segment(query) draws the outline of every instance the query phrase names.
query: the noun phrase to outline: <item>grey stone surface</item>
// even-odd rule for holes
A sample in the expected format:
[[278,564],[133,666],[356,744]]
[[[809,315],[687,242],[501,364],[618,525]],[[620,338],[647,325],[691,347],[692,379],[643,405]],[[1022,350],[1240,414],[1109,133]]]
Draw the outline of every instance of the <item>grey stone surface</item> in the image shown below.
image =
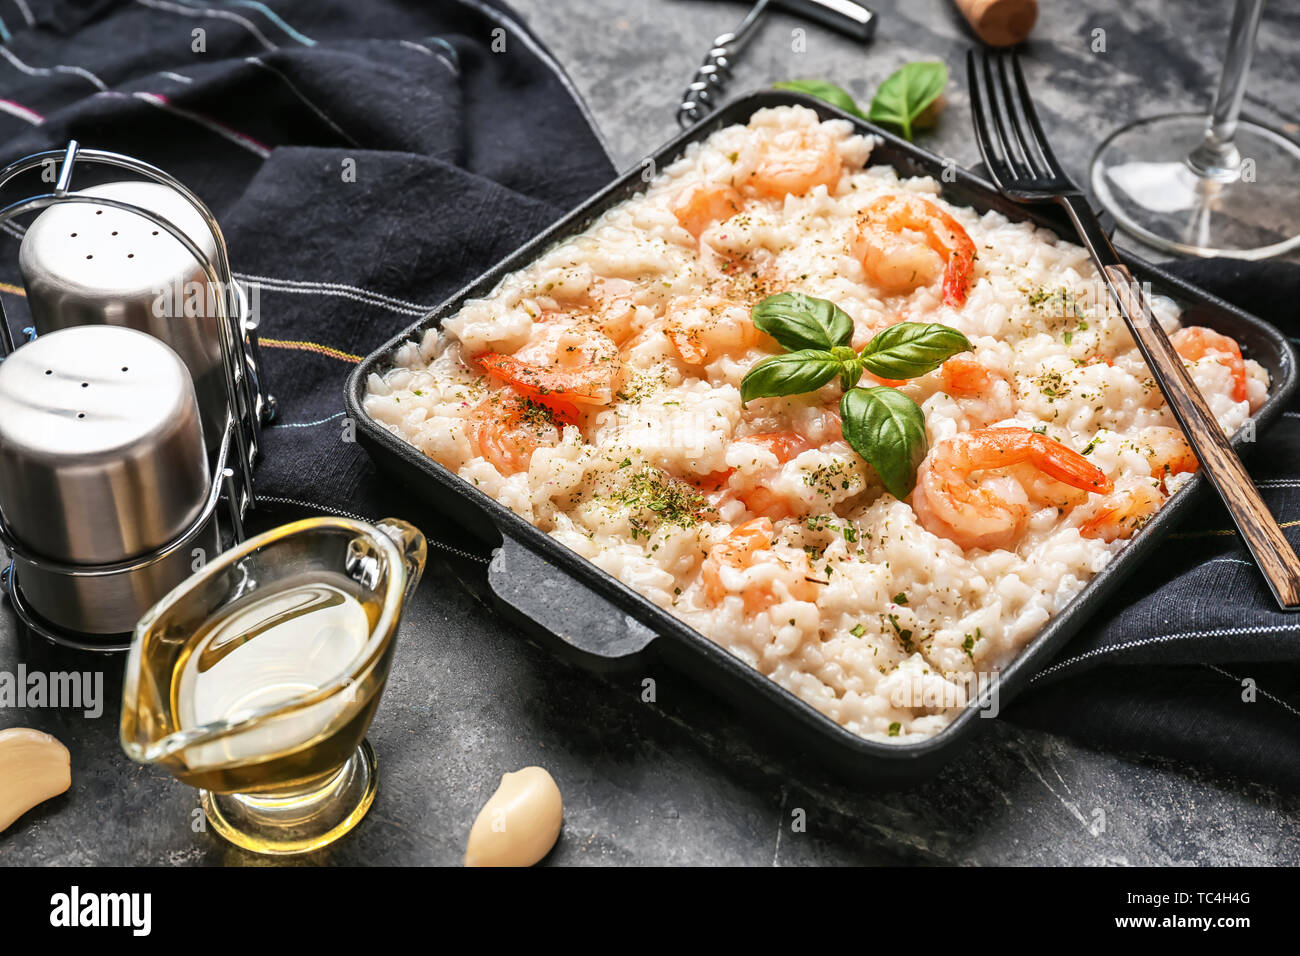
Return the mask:
[[[559,663],[485,605],[482,566],[436,553],[404,626],[388,689],[369,736],[380,761],[380,790],[371,812],[354,833],[328,850],[293,861],[308,864],[456,864],[472,821],[502,772],[537,763],[551,769],[566,798],[565,832],[548,862],[559,864],[1209,864],[1300,863],[1300,796],[1149,758],[1093,752],[1062,739],[996,721],[936,779],[908,789],[873,793],[774,744],[763,730],[672,670],[601,679]],[[0,864],[266,864],[194,828],[197,794],[159,771],[129,763],[116,741],[121,661],[59,655],[23,639],[6,609],[0,612],[0,668],[104,669],[108,707],[98,720],[58,710],[0,711],[0,726],[33,725],[59,736],[73,749],[74,787],[0,834]],[[1061,153],[1077,172],[1102,134],[1136,114],[1197,107],[1208,98],[1229,5],[1045,1],[1029,71]],[[673,133],[673,103],[712,36],[739,21],[744,5],[702,0],[516,0],[519,7],[570,70],[625,167]],[[876,41],[864,49],[810,26],[807,54],[790,53],[791,18],[777,14],[746,57],[735,86],[737,92],[790,76],[827,76],[866,99],[874,84],[907,59],[937,56],[954,65],[969,41],[946,0],[874,1],[882,20]],[[1294,14],[1271,5],[1252,84],[1251,111],[1282,123],[1300,111],[1300,38]],[[965,164],[978,158],[966,130],[964,85],[958,72],[943,123],[924,144]],[[449,523],[396,506],[436,538],[459,539]],[[1109,53],[1089,53],[1090,30],[1107,29]],[[657,681],[656,704],[639,699],[644,676]],[[806,831],[791,829],[797,810],[806,817]]]
[[[1024,60],[1027,77],[1054,150],[1077,182],[1087,185],[1087,169],[1097,145],[1118,127],[1140,117],[1207,110],[1218,79],[1232,3],[1181,3],[1164,0],[1043,2]],[[630,167],[676,132],[674,109],[714,36],[733,29],[745,15],[747,3],[710,0],[518,0],[515,4],[565,65],[590,107],[620,168]],[[742,93],[785,79],[824,78],[841,84],[865,108],[879,83],[904,63],[919,59],[943,60],[952,71],[946,110],[937,128],[920,136],[920,144],[967,167],[980,162],[971,132],[964,57],[974,38],[951,0],[874,0],[866,4],[879,15],[875,38],[866,45],[777,10],[766,14],[763,29],[742,53],[729,92]],[[1276,3],[1267,5],[1242,115],[1300,137],[1300,7]],[[1121,242],[1154,260],[1168,257],[1122,237]]]
[[[671,669],[602,680],[558,662],[485,605],[482,565],[435,555],[404,625],[390,682],[369,736],[378,756],[380,785],[376,802],[357,830],[327,850],[293,859],[290,864],[455,864],[461,859],[470,823],[503,772],[538,763],[554,774],[565,797],[565,831],[547,862],[555,864],[666,864],[825,865],[913,863],[998,864],[1259,864],[1300,862],[1300,797],[1166,763],[1093,752],[1064,740],[997,721],[939,777],[908,789],[873,792],[774,744],[765,732]],[[45,670],[104,669],[108,707],[98,720],[63,710],[0,711],[0,726],[31,725],[55,734],[73,750],[74,785],[70,792],[30,812],[0,837],[0,864],[222,865],[280,863],[244,853],[210,832],[195,832],[197,793],[159,770],[132,764],[117,742],[121,660],[62,654],[19,637],[7,612],[0,616],[0,669],[12,670],[20,659]],[[445,520],[412,514],[430,534],[455,538]],[[642,678],[656,679],[657,703],[641,702]],[[792,828],[798,810],[806,820],[806,831]]]

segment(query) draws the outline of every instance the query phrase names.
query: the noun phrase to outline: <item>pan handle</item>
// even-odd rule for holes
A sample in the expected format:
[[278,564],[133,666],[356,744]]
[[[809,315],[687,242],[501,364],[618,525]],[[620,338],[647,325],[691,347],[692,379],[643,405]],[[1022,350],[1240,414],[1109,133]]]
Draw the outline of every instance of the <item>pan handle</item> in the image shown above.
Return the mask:
[[494,553],[488,568],[488,584],[509,615],[529,629],[560,640],[569,656],[582,666],[595,671],[621,670],[635,665],[656,636],[655,632],[575,580],[561,568],[508,534],[503,533],[502,544]]

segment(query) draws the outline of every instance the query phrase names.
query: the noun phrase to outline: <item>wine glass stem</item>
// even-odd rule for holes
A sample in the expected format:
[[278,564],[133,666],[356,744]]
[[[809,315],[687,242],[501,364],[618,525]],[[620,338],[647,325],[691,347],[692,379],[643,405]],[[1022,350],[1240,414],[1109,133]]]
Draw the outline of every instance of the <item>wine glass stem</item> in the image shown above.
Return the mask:
[[1222,72],[1202,143],[1186,158],[1187,165],[1201,178],[1231,181],[1240,174],[1241,158],[1233,142],[1241,106],[1246,88],[1249,69],[1265,0],[1236,0]]

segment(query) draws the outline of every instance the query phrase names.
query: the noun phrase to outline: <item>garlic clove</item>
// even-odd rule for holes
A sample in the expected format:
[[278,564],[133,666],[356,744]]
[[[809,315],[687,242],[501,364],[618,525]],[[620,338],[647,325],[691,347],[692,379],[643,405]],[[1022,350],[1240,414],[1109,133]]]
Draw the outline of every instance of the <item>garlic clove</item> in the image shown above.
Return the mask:
[[66,747],[51,735],[30,728],[10,728],[0,732],[0,833],[32,807],[68,790],[70,786],[70,755]]
[[563,816],[562,798],[556,782],[544,768],[532,766],[502,776],[500,785],[479,813],[470,831],[464,865],[479,867],[530,866],[541,860],[551,849],[559,837]]

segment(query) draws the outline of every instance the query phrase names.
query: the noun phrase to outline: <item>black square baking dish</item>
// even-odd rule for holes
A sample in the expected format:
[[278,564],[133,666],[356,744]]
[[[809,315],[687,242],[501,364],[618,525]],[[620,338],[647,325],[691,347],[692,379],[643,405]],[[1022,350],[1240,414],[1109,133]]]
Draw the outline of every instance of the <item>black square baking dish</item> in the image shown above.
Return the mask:
[[[604,212],[645,188],[640,167],[624,174],[565,217],[364,359],[349,378],[345,402],[361,441],[382,469],[469,533],[495,547],[487,578],[499,609],[555,651],[594,671],[644,668],[652,658],[674,666],[776,730],[792,745],[808,750],[850,775],[881,783],[906,783],[936,772],[976,730],[990,697],[1002,708],[1082,626],[1179,521],[1206,487],[1204,476],[1196,474],[1089,583],[949,725],[930,739],[894,745],[864,739],[834,722],[709,639],[553,539],[368,417],[363,405],[367,376],[389,368],[394,350],[455,314],[467,299],[487,296],[507,274],[524,268],[551,246],[583,231]],[[798,104],[814,110],[824,119],[844,119],[878,140],[868,164],[889,164],[903,176],[930,176],[942,184],[944,199],[982,211],[994,210],[1015,221],[1031,221],[1075,242],[1069,223],[1048,207],[1023,207],[1007,201],[987,182],[939,157],[815,98],[784,91],[761,91],[739,99],[668,143],[651,156],[658,170],[667,167],[693,143],[730,124],[744,124],[758,108]],[[1296,355],[1286,338],[1267,324],[1137,258],[1126,257],[1135,278],[1178,303],[1186,323],[1211,327],[1238,340],[1245,354],[1260,363],[1271,376],[1270,394],[1253,421],[1260,429],[1276,418],[1297,388]],[[1246,450],[1243,433],[1236,440],[1239,450]]]

